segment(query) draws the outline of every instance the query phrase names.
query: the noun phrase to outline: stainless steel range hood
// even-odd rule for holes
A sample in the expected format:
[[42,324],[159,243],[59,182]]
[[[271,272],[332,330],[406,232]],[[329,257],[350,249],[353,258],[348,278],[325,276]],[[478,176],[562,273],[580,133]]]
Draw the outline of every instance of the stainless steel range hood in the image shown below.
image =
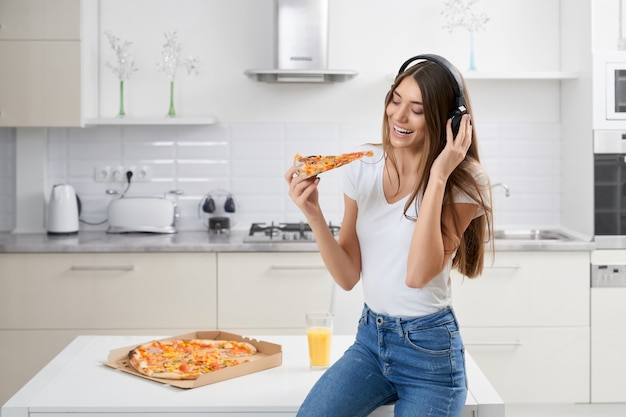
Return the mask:
[[275,53],[273,69],[250,69],[243,72],[250,78],[263,82],[320,83],[347,81],[357,75],[356,71],[344,70],[331,70],[327,68],[328,52],[328,0],[275,0],[275,24],[274,41]]

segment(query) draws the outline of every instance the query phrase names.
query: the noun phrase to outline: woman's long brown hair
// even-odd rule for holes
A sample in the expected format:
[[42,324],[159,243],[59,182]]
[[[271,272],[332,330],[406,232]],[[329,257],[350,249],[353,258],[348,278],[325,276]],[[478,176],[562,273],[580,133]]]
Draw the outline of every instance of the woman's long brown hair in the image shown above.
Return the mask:
[[[424,190],[428,182],[432,165],[434,161],[444,148],[446,143],[446,126],[450,109],[454,108],[456,95],[455,82],[451,75],[437,63],[429,61],[423,61],[409,68],[397,76],[385,100],[385,114],[383,118],[383,148],[386,156],[393,165],[397,167],[389,136],[390,128],[386,113],[386,109],[392,99],[394,90],[405,77],[412,76],[416,81],[421,91],[427,130],[424,151],[425,158],[420,165],[419,180],[404,208],[404,214],[408,218],[407,212],[411,205],[419,204],[418,197],[420,190]],[[473,175],[472,164],[480,163],[477,139],[474,124],[472,122],[472,142],[464,160],[452,173],[447,182],[444,194],[444,204],[454,203],[454,195],[463,191],[483,209],[484,214],[472,220],[461,237],[452,266],[465,276],[473,278],[482,274],[486,242],[493,241],[493,226],[491,192],[482,188]],[[463,81],[465,104],[468,114],[472,114],[470,101]],[[450,237],[452,233],[441,222],[442,233]],[[454,223],[458,221],[455,214]]]

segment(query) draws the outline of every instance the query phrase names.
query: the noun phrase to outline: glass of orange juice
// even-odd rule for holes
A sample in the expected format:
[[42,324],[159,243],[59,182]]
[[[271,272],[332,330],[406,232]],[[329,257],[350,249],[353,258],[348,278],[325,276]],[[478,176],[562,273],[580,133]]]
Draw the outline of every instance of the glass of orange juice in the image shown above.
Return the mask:
[[334,315],[329,312],[312,312],[306,314],[307,335],[308,341],[310,364],[311,369],[325,369],[330,366],[331,346],[333,319]]

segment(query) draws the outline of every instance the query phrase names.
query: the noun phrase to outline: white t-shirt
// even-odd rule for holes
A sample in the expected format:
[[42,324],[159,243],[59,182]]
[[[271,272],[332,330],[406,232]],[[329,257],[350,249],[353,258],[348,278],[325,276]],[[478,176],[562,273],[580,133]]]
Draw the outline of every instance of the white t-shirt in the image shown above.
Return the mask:
[[[356,228],[361,250],[362,280],[365,302],[376,313],[402,318],[417,317],[437,312],[451,304],[450,272],[452,261],[452,257],[441,272],[423,288],[410,288],[405,283],[409,248],[415,225],[415,221],[405,218],[404,209],[408,196],[392,204],[387,202],[383,190],[383,178],[384,162],[382,146],[364,145],[361,150],[374,150],[374,156],[363,158],[344,167],[344,194],[357,202],[358,214]],[[465,193],[456,196],[456,201],[473,202]],[[417,217],[417,208],[415,203],[407,213],[411,217]],[[486,174],[477,173],[478,177],[484,178],[486,184]],[[418,200],[423,196],[420,192]]]

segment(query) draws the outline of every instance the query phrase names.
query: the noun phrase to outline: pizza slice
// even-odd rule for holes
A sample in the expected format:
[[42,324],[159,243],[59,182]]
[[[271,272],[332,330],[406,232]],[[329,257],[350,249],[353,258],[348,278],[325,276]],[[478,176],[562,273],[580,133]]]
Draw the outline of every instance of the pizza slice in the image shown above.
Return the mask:
[[373,156],[373,151],[366,151],[364,152],[358,152],[346,153],[335,156],[303,156],[297,153],[294,157],[294,165],[298,168],[297,173],[299,177],[305,179],[347,164],[354,161],[367,156]]

